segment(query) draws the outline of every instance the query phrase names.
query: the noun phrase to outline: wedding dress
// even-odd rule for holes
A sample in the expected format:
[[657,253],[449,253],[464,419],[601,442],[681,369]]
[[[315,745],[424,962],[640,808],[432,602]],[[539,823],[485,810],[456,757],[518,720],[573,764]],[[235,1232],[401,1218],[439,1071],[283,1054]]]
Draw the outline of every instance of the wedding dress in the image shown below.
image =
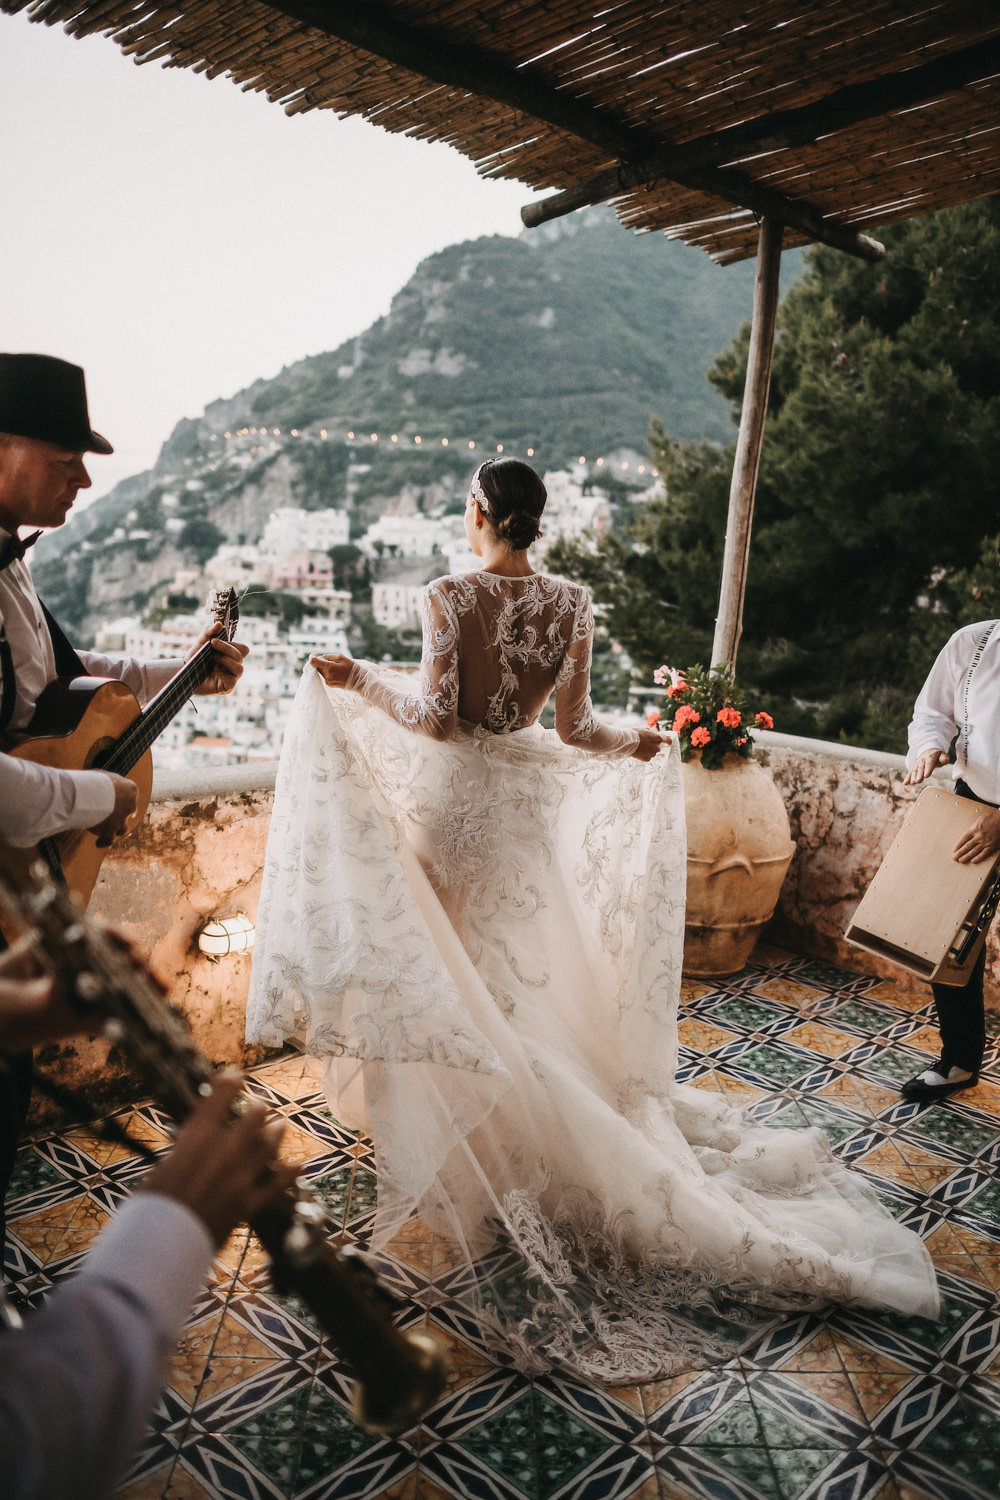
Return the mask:
[[[497,1357],[529,1372],[557,1366],[609,1384],[646,1379],[721,1356],[720,1330],[762,1309],[817,1307],[833,1302],[935,1316],[939,1301],[932,1263],[917,1235],[897,1224],[864,1181],[833,1159],[824,1134],[753,1126],[717,1096],[675,1081],[685,875],[683,796],[676,743],[644,763],[628,756],[638,737],[598,722],[588,696],[593,621],[586,591],[558,579],[480,574],[440,579],[426,589],[421,679],[356,662],[347,689],[331,689],[307,666],[284,742],[266,861],[248,1009],[247,1039],[276,1046],[295,1035],[325,1061],[325,1084],[334,1116],[373,1137],[379,1186],[372,1248],[378,1250],[415,1213],[450,1235],[465,1255],[467,1274],[452,1279],[472,1304],[474,1336]],[[556,731],[534,723],[554,686]]]

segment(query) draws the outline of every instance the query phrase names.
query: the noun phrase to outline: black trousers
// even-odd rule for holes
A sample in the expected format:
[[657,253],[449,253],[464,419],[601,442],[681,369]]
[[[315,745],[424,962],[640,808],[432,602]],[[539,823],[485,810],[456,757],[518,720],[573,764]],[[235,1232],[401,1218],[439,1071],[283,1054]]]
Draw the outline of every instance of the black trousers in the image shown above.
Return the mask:
[[[30,1103],[33,1074],[33,1055],[30,1050],[22,1053],[0,1057],[0,1272],[2,1272],[6,1217],[5,1212],[6,1195],[14,1170],[19,1141]],[[4,935],[0,932],[0,952],[5,951],[8,946]]]
[[[964,986],[933,984],[932,988],[943,1050],[938,1069],[945,1077],[952,1066],[973,1073],[979,1073],[986,1042],[984,996],[985,947]],[[956,783],[957,794],[988,806],[993,806],[975,795],[962,780]]]
[[1,1258],[5,1234],[5,1198],[14,1169],[19,1140],[30,1103],[33,1071],[33,1054],[29,1051],[0,1059],[0,1254]]

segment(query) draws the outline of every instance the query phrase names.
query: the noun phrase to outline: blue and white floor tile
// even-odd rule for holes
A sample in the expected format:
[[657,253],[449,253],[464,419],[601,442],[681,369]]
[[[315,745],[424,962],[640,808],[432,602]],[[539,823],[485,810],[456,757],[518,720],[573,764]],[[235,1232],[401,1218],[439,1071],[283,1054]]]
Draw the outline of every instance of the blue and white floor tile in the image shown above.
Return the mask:
[[[121,1492],[122,1500],[566,1500],[997,1500],[1000,1488],[1000,1063],[993,1049],[978,1086],[937,1107],[922,1108],[900,1101],[897,1086],[934,1056],[936,1038],[927,988],[867,977],[763,947],[743,972],[727,981],[686,981],[680,1068],[686,1082],[723,1093],[767,1123],[820,1126],[842,1158],[871,1180],[894,1213],[922,1234],[938,1266],[945,1305],[940,1323],[840,1310],[774,1320],[752,1331],[725,1365],[631,1388],[600,1389],[555,1376],[529,1380],[489,1363],[449,1291],[456,1270],[447,1246],[414,1222],[393,1243],[389,1276],[409,1326],[435,1328],[453,1357],[447,1389],[418,1427],[395,1440],[366,1435],[350,1419],[350,1376],[304,1306],[270,1291],[264,1254],[244,1231],[227,1245],[175,1351],[167,1386],[147,1442]],[[69,1274],[144,1166],[126,1150],[82,1126],[23,1147],[9,1211],[8,1279],[34,1304]],[[307,1062],[291,1052],[255,1071],[252,1086],[287,1120],[286,1145],[349,1240],[363,1241],[375,1199],[371,1146],[331,1120]],[[154,1147],[165,1142],[164,1115],[148,1102],[120,1113],[122,1122]]]

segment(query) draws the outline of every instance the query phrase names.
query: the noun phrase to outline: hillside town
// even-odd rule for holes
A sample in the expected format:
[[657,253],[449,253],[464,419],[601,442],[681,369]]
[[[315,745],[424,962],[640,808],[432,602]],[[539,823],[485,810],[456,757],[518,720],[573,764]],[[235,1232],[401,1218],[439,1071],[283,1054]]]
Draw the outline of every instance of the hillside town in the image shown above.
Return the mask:
[[[186,656],[204,628],[206,611],[217,590],[233,587],[242,603],[238,635],[250,648],[243,677],[231,696],[190,699],[161,733],[152,750],[159,771],[275,761],[304,664],[315,650],[361,655],[372,623],[397,644],[402,636],[407,646],[404,661],[391,651],[380,655],[414,671],[419,657],[420,603],[423,587],[436,576],[474,570],[478,563],[466,540],[462,514],[383,514],[351,546],[349,513],[343,509],[276,508],[255,544],[223,544],[200,566],[184,567],[153,600],[147,615],[110,621],[97,632],[95,649],[149,659]],[[545,552],[557,536],[578,537],[601,530],[611,522],[611,504],[606,493],[565,470],[544,474],[548,495],[544,536],[532,551],[535,567],[544,568]],[[338,549],[351,554],[370,586],[345,588],[333,561]]]

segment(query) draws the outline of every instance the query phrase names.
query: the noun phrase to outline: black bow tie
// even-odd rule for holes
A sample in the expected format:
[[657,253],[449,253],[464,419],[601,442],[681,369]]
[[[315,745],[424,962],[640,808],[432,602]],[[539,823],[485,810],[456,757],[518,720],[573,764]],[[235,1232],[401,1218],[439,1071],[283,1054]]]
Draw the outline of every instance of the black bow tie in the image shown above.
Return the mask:
[[4,570],[14,561],[23,558],[26,551],[36,543],[43,532],[39,530],[22,539],[15,535],[0,540],[0,571]]

